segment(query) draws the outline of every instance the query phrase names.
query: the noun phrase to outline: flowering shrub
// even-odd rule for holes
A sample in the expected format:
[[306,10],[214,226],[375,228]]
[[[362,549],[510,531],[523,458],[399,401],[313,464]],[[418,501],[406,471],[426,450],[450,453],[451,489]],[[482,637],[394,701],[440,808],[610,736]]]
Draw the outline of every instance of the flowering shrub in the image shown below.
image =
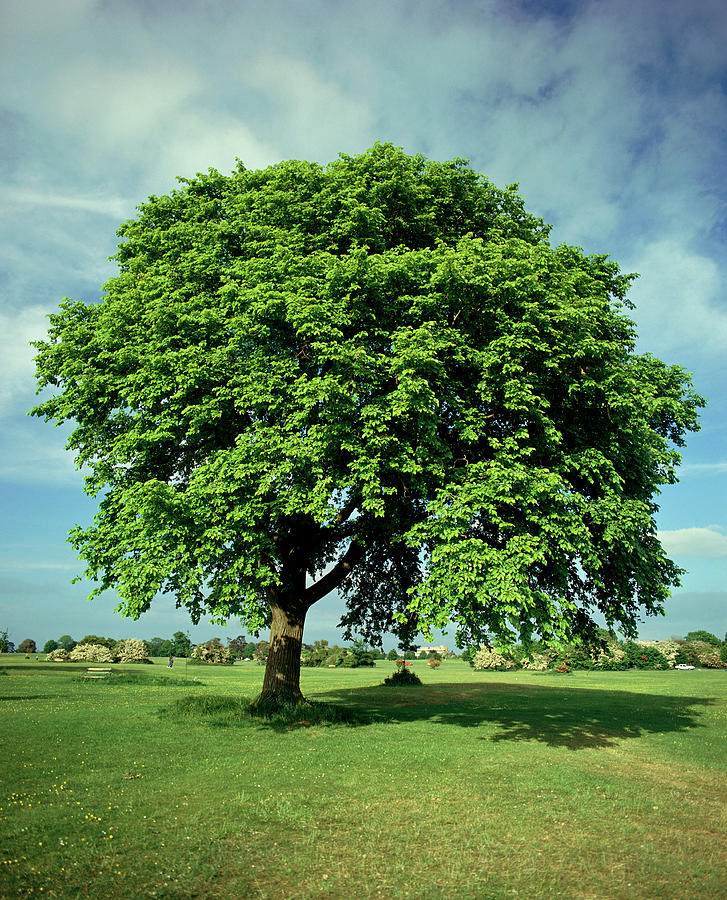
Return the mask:
[[219,638],[214,638],[211,640],[197,645],[192,649],[191,654],[190,662],[201,664],[205,664],[232,665],[234,661],[230,649],[223,644]]
[[505,656],[501,653],[494,649],[483,646],[477,651],[473,659],[473,666],[475,670],[496,669],[511,669],[516,667],[516,662],[511,658]]
[[56,648],[49,653],[47,657],[48,661],[56,661],[60,662],[69,660],[70,656],[69,652],[64,648]]
[[525,656],[522,660],[521,664],[524,669],[536,671],[543,671],[548,669],[551,664],[552,657],[548,653],[532,652],[529,657]]
[[705,641],[690,641],[683,644],[682,648],[688,663],[693,665],[711,668],[722,668],[723,664],[721,657],[720,647],[711,644]]
[[98,644],[83,643],[76,645],[70,653],[68,658],[72,661],[82,661],[89,662],[110,663],[114,662],[114,657],[108,647]]
[[612,671],[617,670],[623,670],[628,668],[628,662],[625,651],[619,642],[615,638],[607,641],[606,646],[597,649],[593,654],[594,667],[599,669]]
[[438,668],[441,664],[441,660],[434,657],[430,657],[427,661],[427,665],[432,668]]
[[672,640],[652,641],[643,641],[641,640],[636,642],[638,646],[655,648],[666,658],[669,667],[673,668],[676,664],[688,662],[680,643]]
[[118,642],[115,648],[115,652],[120,662],[125,663],[144,663],[149,662],[147,645],[143,641],[135,639],[126,639]]

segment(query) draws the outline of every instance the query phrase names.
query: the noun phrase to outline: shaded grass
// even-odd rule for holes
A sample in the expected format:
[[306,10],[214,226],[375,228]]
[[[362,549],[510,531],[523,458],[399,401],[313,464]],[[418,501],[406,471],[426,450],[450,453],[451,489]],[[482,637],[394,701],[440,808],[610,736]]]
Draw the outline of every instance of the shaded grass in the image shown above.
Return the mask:
[[205,687],[171,698],[166,688],[175,671],[149,667],[133,682],[81,683],[77,671],[8,670],[0,728],[0,896],[127,898],[316,898],[321,897],[528,898],[722,898],[727,799],[727,677],[721,672],[580,674],[561,679],[526,673],[476,673],[461,664],[446,662],[434,672],[414,664],[425,685],[414,691],[379,686],[391,669],[304,671],[304,693],[368,719],[353,726],[301,718],[278,724],[246,716],[246,698],[257,696],[263,670],[253,665],[194,671]]

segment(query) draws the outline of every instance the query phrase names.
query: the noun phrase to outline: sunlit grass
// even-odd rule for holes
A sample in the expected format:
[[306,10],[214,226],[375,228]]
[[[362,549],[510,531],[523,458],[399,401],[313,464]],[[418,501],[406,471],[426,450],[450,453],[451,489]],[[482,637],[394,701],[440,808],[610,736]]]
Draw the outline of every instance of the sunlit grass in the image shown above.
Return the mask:
[[245,703],[258,693],[263,670],[253,664],[219,667],[113,666],[122,675],[106,681],[83,682],[83,667],[2,658],[0,737],[0,897],[221,898],[387,897],[466,898],[723,898],[727,826],[727,671],[548,674],[475,672],[460,662],[447,661],[436,671],[416,662],[424,688],[382,688],[393,664],[355,670],[304,669],[302,679],[305,696],[354,713],[367,724],[341,724],[308,715],[268,723],[248,716]]

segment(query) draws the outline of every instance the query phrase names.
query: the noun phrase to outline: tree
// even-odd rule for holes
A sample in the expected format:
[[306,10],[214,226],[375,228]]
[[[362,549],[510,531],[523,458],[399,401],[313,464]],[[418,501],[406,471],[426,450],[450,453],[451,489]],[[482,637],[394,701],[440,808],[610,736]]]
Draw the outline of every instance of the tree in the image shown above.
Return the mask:
[[15,644],[8,637],[9,633],[7,629],[0,631],[0,653],[15,653]]
[[175,631],[172,637],[173,655],[180,657],[189,657],[192,647],[192,643],[190,637],[182,631]]
[[59,648],[64,649],[69,652],[74,649],[77,643],[70,635],[62,635],[57,641]]
[[661,486],[675,482],[681,446],[703,403],[683,369],[635,352],[635,326],[626,314],[629,277],[605,256],[548,244],[548,226],[527,212],[513,185],[501,191],[462,160],[440,163],[379,143],[363,155],[343,156],[326,167],[293,160],[256,171],[199,174],[165,197],[151,197],[119,231],[118,268],[97,304],[66,300],[51,317],[48,338],[35,344],[38,388],[54,391],[31,411],[51,421],[73,423],[68,445],[87,469],[86,491],[101,497],[94,523],[70,532],[97,595],[114,588],[122,614],[138,619],[159,592],[170,592],[196,623],[204,612],[221,621],[235,615],[253,632],[270,625],[271,643],[259,705],[299,699],[300,654],[305,617],[310,606],[337,588],[347,603],[341,626],[371,641],[392,630],[403,645],[454,622],[460,647],[490,633],[505,643],[537,636],[550,641],[593,631],[596,613],[633,636],[639,615],[660,613],[681,572],[665,555],[655,534],[656,497]]
[[118,642],[116,639],[99,636],[90,634],[86,636],[79,641],[79,644],[88,644],[104,646],[110,650],[113,650]]
[[23,640],[17,648],[17,652],[22,653],[36,653],[36,642],[33,640],[28,638]]
[[240,635],[234,638],[228,639],[228,647],[234,658],[240,659],[244,657],[245,648],[247,644],[247,640],[244,635]]
[[55,640],[50,639],[44,644],[43,651],[46,654],[58,649],[59,645]]
[[392,648],[386,655],[387,660],[395,660],[399,658],[399,654],[398,654],[397,650]]
[[695,630],[686,634],[684,640],[688,642],[702,642],[710,644],[717,647],[720,647],[722,642],[720,640],[717,636],[705,630]]

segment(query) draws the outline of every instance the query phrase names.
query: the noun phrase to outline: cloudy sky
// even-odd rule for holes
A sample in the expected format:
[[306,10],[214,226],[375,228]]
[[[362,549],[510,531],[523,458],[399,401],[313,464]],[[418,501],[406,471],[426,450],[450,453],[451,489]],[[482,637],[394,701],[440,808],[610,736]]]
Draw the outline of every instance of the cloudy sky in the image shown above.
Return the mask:
[[[327,162],[342,152],[357,153],[382,139],[437,160],[464,157],[500,186],[518,181],[529,209],[553,224],[553,240],[612,255],[625,270],[641,273],[632,291],[641,349],[688,368],[709,404],[684,454],[681,482],[663,492],[658,522],[664,546],[688,572],[665,617],[645,620],[642,637],[664,637],[703,627],[722,636],[727,628],[727,387],[724,376],[727,353],[727,181],[727,10],[719,0],[449,0],[263,0],[3,0],[0,12],[0,199],[0,504],[0,625],[16,643],[28,636],[40,643],[64,633],[151,637],[188,629],[196,640],[239,633],[236,620],[225,631],[203,622],[196,628],[164,598],[138,623],[118,618],[113,595],[86,603],[87,585],[69,583],[79,569],[65,540],[69,527],[94,513],[64,445],[64,432],[24,415],[34,401],[32,353],[27,342],[43,335],[47,315],[63,296],[92,301],[114,269],[108,258],[115,250],[115,229],[148,195],[170,191],[176,178],[214,167],[228,173],[238,156],[249,169],[292,157]],[[306,637],[336,639],[337,603],[331,600],[310,610]]]

